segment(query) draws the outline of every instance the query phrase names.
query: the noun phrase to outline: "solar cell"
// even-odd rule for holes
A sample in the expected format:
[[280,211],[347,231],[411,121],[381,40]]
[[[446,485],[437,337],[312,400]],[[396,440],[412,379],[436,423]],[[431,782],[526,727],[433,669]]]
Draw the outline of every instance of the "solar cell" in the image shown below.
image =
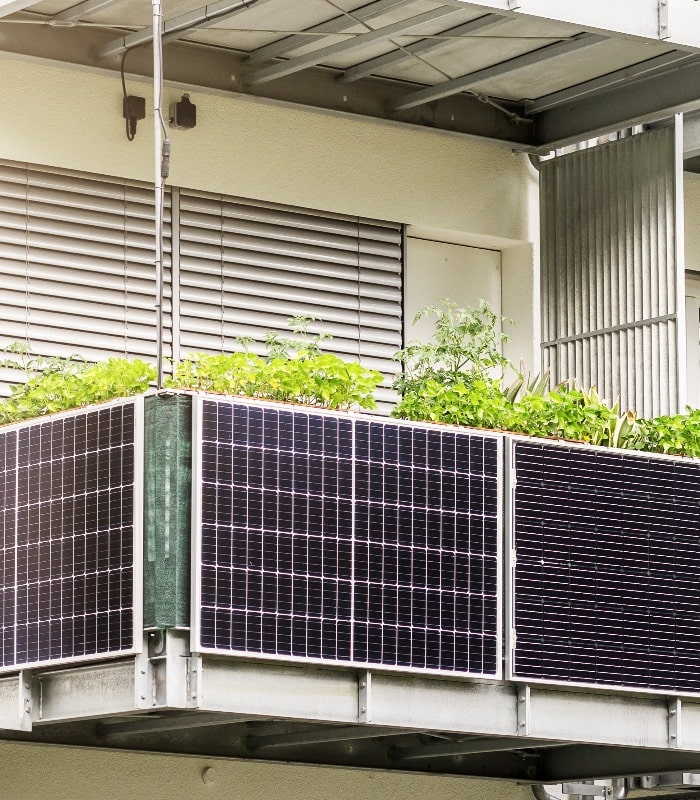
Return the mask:
[[550,681],[684,692],[700,692],[700,470],[700,464],[690,461],[534,442],[515,443],[514,582],[514,611],[515,645],[512,670],[515,677]]
[[200,443],[193,448],[201,460],[201,485],[198,489],[201,520],[198,575],[200,603],[197,613],[194,650],[242,653],[488,675],[498,673],[498,438],[330,413],[229,401],[201,400]]
[[0,623],[2,667],[63,661],[135,650],[135,587],[136,551],[135,545],[137,436],[136,403],[110,404],[100,408],[57,416],[0,431]]

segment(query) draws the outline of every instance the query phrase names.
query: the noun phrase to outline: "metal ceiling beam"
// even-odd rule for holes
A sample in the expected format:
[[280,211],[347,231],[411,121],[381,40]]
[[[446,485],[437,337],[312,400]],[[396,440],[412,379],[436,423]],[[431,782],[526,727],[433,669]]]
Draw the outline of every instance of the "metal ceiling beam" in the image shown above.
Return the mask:
[[[346,15],[341,15],[309,28],[304,32],[285,37],[269,44],[258,48],[250,53],[247,61],[252,64],[270,60],[283,55],[308,43],[318,41],[318,34],[331,34],[343,32],[354,25],[353,21]],[[405,5],[405,0],[375,0],[353,11],[352,15],[360,21],[365,22],[399,7]]]
[[675,771],[697,771],[700,767],[700,753],[669,750],[663,751],[631,747],[621,748],[592,745],[575,745],[577,746],[555,748],[542,751],[538,760],[539,770],[538,780],[548,784],[570,780],[572,775],[576,775],[578,779],[600,779],[660,773]]
[[300,71],[304,69],[324,63],[327,59],[342,55],[357,49],[388,40],[392,37],[408,32],[422,25],[459,13],[455,7],[442,7],[390,24],[348,40],[329,45],[315,50],[307,54],[267,67],[253,71],[246,76],[246,84],[250,86],[256,86]]
[[696,57],[685,52],[674,51],[656,57],[637,64],[579,84],[575,86],[550,94],[531,102],[525,102],[528,114],[536,114],[594,93],[625,83],[645,77],[652,73],[658,73],[669,67],[675,68],[680,64]]
[[667,41],[692,51],[700,49],[700,4],[691,0],[663,0],[643,2],[601,2],[565,2],[554,0],[503,0],[469,0],[470,6],[478,6],[486,11],[493,12],[505,11],[515,16],[528,16],[558,23],[569,23],[590,31],[648,40]]
[[562,746],[560,742],[548,740],[529,739],[522,737],[508,738],[504,737],[496,738],[482,738],[442,742],[407,748],[393,748],[391,757],[399,762],[443,757],[453,757],[457,756],[537,748]]
[[221,713],[202,713],[191,712],[160,717],[147,716],[121,722],[99,724],[96,729],[96,735],[101,738],[131,735],[140,735],[167,731],[184,730],[221,725],[243,724],[249,722],[250,718],[243,718]]
[[[338,79],[340,83],[349,83],[368,76],[377,71],[400,63],[410,59],[412,55],[425,55],[445,47],[449,42],[444,40],[424,39],[408,45],[401,49],[368,60],[346,70]],[[502,15],[489,14],[444,31],[443,35],[458,36],[465,36],[489,29],[507,22],[509,18]]]
[[630,85],[620,84],[606,91],[586,96],[576,101],[558,106],[535,116],[534,134],[541,151],[637,124],[657,121],[671,116],[675,113],[692,111],[700,109],[700,60],[693,59],[661,73],[634,82]]
[[413,731],[398,730],[368,726],[352,725],[354,726],[323,726],[309,730],[296,732],[265,735],[250,735],[247,739],[247,746],[249,750],[255,750],[304,745],[328,743],[393,736],[409,734]]
[[51,17],[51,22],[72,22],[83,19],[99,11],[108,6],[113,4],[116,0],[85,0]]
[[[234,16],[245,11],[253,5],[259,6],[271,0],[218,0],[218,1],[170,19],[166,20],[163,26],[163,43],[176,41],[188,32],[196,28],[205,27],[229,19]],[[153,38],[152,29],[148,27],[134,32],[111,42],[101,49],[98,54],[100,58],[108,58],[120,55],[126,50],[151,42]]]
[[584,33],[563,41],[555,43],[473,72],[455,79],[443,82],[431,87],[410,93],[392,107],[392,111],[401,111],[453,95],[471,88],[475,84],[504,75],[510,72],[544,62],[553,58],[563,56],[584,48],[606,41],[605,37],[596,34]]
[[0,0],[0,18],[6,17],[14,13],[25,10],[38,2],[40,0]]

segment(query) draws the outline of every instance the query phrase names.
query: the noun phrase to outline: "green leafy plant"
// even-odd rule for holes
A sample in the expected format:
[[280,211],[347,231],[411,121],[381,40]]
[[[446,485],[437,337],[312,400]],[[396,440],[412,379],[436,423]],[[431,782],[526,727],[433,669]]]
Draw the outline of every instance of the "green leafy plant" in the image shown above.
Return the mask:
[[494,371],[499,372],[509,367],[511,363],[501,354],[501,345],[509,339],[499,328],[508,320],[495,314],[486,301],[481,301],[479,308],[462,308],[445,298],[442,307],[429,306],[422,309],[415,315],[415,321],[432,316],[436,317],[433,341],[429,342],[414,341],[395,354],[394,358],[403,364],[403,374],[396,379],[394,386],[401,395],[420,390],[429,381],[436,381],[445,386],[462,383],[468,384],[471,380],[487,380],[493,377]]
[[326,407],[334,409],[346,409],[357,407],[368,409],[376,407],[374,393],[383,376],[377,371],[368,369],[356,362],[347,362],[335,355],[322,352],[321,343],[329,338],[328,334],[310,335],[308,329],[312,319],[303,317],[294,317],[289,322],[293,337],[285,337],[272,332],[266,337],[267,357],[261,357],[247,351],[248,340],[240,341],[245,351],[228,355],[216,355],[193,353],[176,365],[168,385],[177,388],[183,388]]
[[34,356],[22,345],[14,344],[4,350],[0,365],[6,369],[13,369],[24,373],[25,382],[12,385],[10,397],[0,402],[0,424],[17,421],[126,396],[130,396],[144,392],[155,377],[155,369],[143,361],[114,358],[95,364],[91,364],[75,356],[68,358],[43,358]]
[[656,418],[639,420],[635,434],[631,439],[629,446],[637,450],[700,457],[700,409],[687,408],[685,414],[662,416]]

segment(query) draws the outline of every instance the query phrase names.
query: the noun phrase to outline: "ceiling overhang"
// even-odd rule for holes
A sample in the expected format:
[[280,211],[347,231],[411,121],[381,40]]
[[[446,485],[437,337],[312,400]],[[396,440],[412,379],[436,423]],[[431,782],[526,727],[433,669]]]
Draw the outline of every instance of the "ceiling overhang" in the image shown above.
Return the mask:
[[[700,110],[700,4],[694,0],[590,0],[586,4],[556,0],[492,0],[488,3],[456,0],[323,0],[222,0],[203,6],[200,0],[165,0],[164,9],[165,79],[189,87],[244,94],[341,112],[484,137],[526,151],[541,152],[632,125],[657,122],[678,112]],[[115,72],[125,58],[127,75],[148,78],[151,71],[149,4],[125,0],[0,0],[0,55],[26,57]]]

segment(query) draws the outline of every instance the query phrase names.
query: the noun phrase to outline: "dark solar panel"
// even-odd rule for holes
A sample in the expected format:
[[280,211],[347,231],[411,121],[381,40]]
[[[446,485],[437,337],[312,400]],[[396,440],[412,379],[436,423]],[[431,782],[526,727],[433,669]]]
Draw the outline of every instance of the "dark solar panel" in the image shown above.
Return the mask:
[[497,599],[498,533],[497,440],[476,435],[379,422],[357,421],[356,434],[355,660],[382,664],[493,675],[497,670]]
[[133,403],[112,405],[76,414],[68,414],[0,432],[0,579],[0,622],[2,666],[43,663],[134,650],[134,523],[135,409]]
[[667,459],[521,441],[515,445],[515,507],[514,524],[515,560],[514,613],[515,633],[514,672],[517,677],[555,681],[688,692],[700,692],[700,464],[681,459]]
[[354,417],[206,399],[202,403],[201,446],[201,539],[199,649],[251,653],[487,674],[497,673],[497,564],[498,552],[497,439],[445,431],[430,431],[405,424],[359,420]]

